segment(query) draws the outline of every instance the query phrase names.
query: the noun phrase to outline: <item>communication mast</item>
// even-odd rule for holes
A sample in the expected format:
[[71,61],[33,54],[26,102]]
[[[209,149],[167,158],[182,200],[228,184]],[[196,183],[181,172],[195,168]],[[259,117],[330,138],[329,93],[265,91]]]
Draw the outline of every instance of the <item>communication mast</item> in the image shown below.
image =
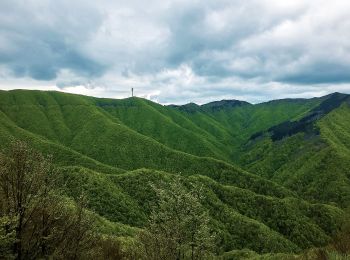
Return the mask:
[[131,97],[133,97],[133,90],[135,89],[131,88]]

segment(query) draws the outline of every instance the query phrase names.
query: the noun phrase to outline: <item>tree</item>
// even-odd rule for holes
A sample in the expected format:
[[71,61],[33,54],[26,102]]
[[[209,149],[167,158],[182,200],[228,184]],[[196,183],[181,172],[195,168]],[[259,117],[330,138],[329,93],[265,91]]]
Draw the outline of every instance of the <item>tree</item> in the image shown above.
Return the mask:
[[338,231],[334,238],[333,237],[332,247],[338,252],[345,255],[350,253],[350,208],[346,208],[345,211],[342,222]]
[[214,240],[214,235],[210,232],[209,223],[209,216],[207,212],[201,204],[200,188],[196,190],[193,185],[191,190],[187,190],[182,184],[180,179],[178,177],[168,185],[163,184],[162,188],[152,186],[157,196],[158,200],[157,204],[153,207],[147,227],[141,232],[139,236],[142,246],[142,253],[149,259],[201,259],[209,254],[213,248]]
[[1,217],[0,218],[0,257],[7,259],[13,259],[14,257],[13,253],[11,249],[11,245],[13,245],[15,240],[15,236],[14,225],[15,221],[7,216],[3,216]]
[[51,163],[51,158],[46,157],[30,148],[25,142],[15,141],[11,145],[7,153],[0,153],[0,258],[31,259],[46,258],[52,256],[61,259],[78,259],[92,248],[95,235],[93,231],[93,217],[86,215],[84,199],[80,199],[77,203],[66,198],[59,193],[57,187],[58,173],[54,169]]
[[15,239],[13,247],[13,253],[17,259],[22,259],[23,247],[23,236],[32,216],[44,201],[49,187],[48,182],[48,177],[47,173],[51,172],[50,165],[50,161],[45,158],[40,154],[30,149],[25,143],[17,141],[12,143],[8,155],[0,153],[0,186],[1,208],[1,215],[6,216],[12,219],[16,219],[15,228]]

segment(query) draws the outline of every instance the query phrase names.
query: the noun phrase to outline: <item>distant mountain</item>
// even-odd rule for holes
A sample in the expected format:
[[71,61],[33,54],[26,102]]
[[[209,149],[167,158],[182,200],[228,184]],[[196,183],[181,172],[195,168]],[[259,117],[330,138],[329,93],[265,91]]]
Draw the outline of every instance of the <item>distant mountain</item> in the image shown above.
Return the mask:
[[305,248],[324,245],[329,242],[337,229],[344,207],[350,203],[350,108],[349,95],[337,93],[319,98],[307,99],[284,99],[254,105],[244,101],[230,100],[217,101],[202,105],[192,103],[181,106],[164,106],[141,98],[115,99],[105,99],[55,92],[15,90],[11,91],[0,91],[0,142],[3,149],[14,139],[25,140],[41,152],[53,154],[55,163],[67,182],[66,195],[75,198],[83,190],[89,198],[89,207],[102,217],[121,226],[120,235],[131,235],[124,225],[141,229],[145,224],[154,198],[149,183],[168,182],[177,175],[182,176],[184,185],[195,184],[201,187],[203,198],[202,204],[209,212],[212,226],[219,235],[218,247],[221,253],[232,250],[247,248],[260,253],[273,252],[298,252]]
[[219,101],[215,101],[201,105],[198,105],[194,103],[190,103],[183,105],[169,105],[169,107],[177,108],[178,109],[182,111],[192,112],[201,111],[216,111],[224,109],[237,107],[247,105],[251,105],[251,104],[245,101],[233,100],[223,100]]
[[[280,140],[286,137],[296,134],[300,132],[317,134],[318,130],[314,127],[316,121],[320,119],[335,109],[341,106],[345,102],[350,103],[350,95],[343,94],[339,93],[334,93],[324,97],[324,101],[323,101],[317,106],[312,109],[304,116],[300,119],[295,121],[286,121],[281,123],[266,130],[270,133],[273,140]],[[259,132],[254,134],[251,139],[257,138],[263,134],[263,132]]]

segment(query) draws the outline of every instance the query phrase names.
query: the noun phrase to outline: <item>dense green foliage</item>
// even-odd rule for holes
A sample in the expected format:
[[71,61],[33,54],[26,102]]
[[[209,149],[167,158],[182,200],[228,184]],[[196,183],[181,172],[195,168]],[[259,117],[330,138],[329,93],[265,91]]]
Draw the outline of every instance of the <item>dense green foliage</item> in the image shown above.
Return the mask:
[[267,136],[251,142],[245,147],[241,157],[240,163],[248,170],[281,184],[285,187],[297,192],[302,197],[315,202],[335,203],[342,207],[347,207],[350,203],[350,157],[349,149],[350,143],[349,132],[350,128],[349,121],[350,109],[348,104],[344,103],[342,106],[325,115],[322,119],[317,121],[315,126],[319,129],[321,135],[309,135],[305,133],[299,133],[279,141],[274,142]]
[[118,256],[121,248],[119,239],[113,231],[113,224],[107,228],[108,221],[85,209],[85,198],[81,195],[74,201],[68,198],[61,191],[63,184],[59,174],[52,165],[49,158],[32,149],[23,141],[12,142],[7,153],[0,153],[0,259],[106,259],[106,252],[112,252],[114,256]]
[[151,214],[143,232],[139,234],[140,247],[140,251],[145,259],[158,260],[167,259],[171,260],[192,259],[192,260],[213,257],[213,251],[215,248],[215,235],[212,231],[209,224],[209,215],[207,211],[200,202],[202,197],[201,190],[193,186],[187,189],[182,183],[180,178],[178,177],[169,183],[164,183],[159,187],[152,185],[153,190],[157,196],[157,201],[152,207]]
[[[65,184],[62,190],[64,196],[78,201],[82,193],[87,199],[87,207],[97,216],[97,227],[110,243],[122,243],[124,249],[133,248],[138,236],[147,225],[154,209],[160,199],[153,187],[173,183],[180,175],[182,190],[195,189],[200,199],[194,204],[208,214],[208,226],[216,235],[214,253],[228,259],[239,257],[268,257],[268,253],[298,253],[307,248],[329,244],[338,229],[344,208],[350,204],[350,99],[347,95],[336,94],[320,98],[279,100],[255,105],[238,101],[226,101],[214,102],[204,105],[164,106],[139,98],[132,98],[121,100],[95,98],[64,93],[16,90],[7,92],[0,91],[0,136],[1,148],[6,148],[13,138],[23,140],[44,154],[52,154],[59,175]],[[11,242],[13,233],[4,234],[3,226],[12,224],[11,219],[0,218],[0,236],[4,241],[1,245]],[[110,236],[119,238],[118,242],[110,240]],[[278,129],[279,138],[273,138]],[[107,243],[101,242],[100,246],[105,247]]]

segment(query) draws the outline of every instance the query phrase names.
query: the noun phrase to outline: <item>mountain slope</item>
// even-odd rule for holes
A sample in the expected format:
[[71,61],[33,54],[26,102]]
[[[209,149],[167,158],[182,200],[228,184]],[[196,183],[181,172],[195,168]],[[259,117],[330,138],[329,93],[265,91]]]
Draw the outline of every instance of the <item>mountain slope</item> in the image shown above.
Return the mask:
[[96,105],[104,110],[130,128],[146,136],[150,137],[167,146],[177,150],[183,151],[200,156],[209,156],[221,159],[228,159],[225,150],[225,146],[217,141],[214,136],[212,136],[195,125],[185,117],[176,112],[158,104],[145,100],[137,98],[131,98],[122,100],[102,99],[96,99]]
[[337,230],[343,208],[350,204],[350,104],[348,96],[338,93],[320,98],[275,101],[254,105],[242,101],[228,100],[214,102],[203,105],[189,104],[182,106],[163,106],[137,97],[122,100],[104,99],[54,92],[16,90],[6,92],[0,90],[0,140],[2,149],[13,139],[25,140],[41,152],[53,154],[55,163],[66,182],[65,193],[75,199],[83,192],[87,195],[90,209],[119,227],[143,228],[149,216],[151,205],[157,201],[150,184],[167,184],[180,175],[184,188],[194,186],[203,196],[202,205],[209,213],[211,226],[218,235],[217,247],[221,252],[247,248],[260,253],[273,252],[296,252],[309,247],[326,245]]
[[279,183],[289,188],[305,198],[313,201],[332,202],[344,207],[350,204],[350,163],[349,151],[350,141],[349,137],[350,129],[349,121],[350,117],[349,100],[349,95],[336,94],[330,96],[317,107],[312,110],[304,117],[296,121],[283,123],[269,129],[265,134],[261,133],[257,135],[246,145],[244,155],[241,156],[241,165],[249,170]]
[[212,102],[216,105],[214,110],[211,103],[200,106],[192,106],[192,109],[187,109],[188,105],[182,106],[171,106],[175,109],[180,111],[194,123],[203,129],[215,136],[222,143],[231,147],[230,154],[230,160],[236,163],[238,154],[240,153],[240,147],[249,139],[252,134],[267,130],[268,128],[285,121],[300,117],[311,109],[317,106],[322,100],[316,98],[312,99],[289,99],[272,101],[255,105],[247,103],[235,101],[230,103],[226,101],[216,102]]
[[[102,164],[127,170],[142,168],[148,168],[186,175],[193,174],[200,174],[209,176],[223,183],[234,184],[240,187],[277,196],[286,196],[292,192],[271,182],[242,170],[238,167],[209,157],[199,157],[171,149],[151,138],[140,134],[124,125],[116,118],[107,115],[93,104],[93,98],[54,92],[24,91],[2,92],[0,103],[0,109],[6,122],[14,126],[13,130],[9,131],[10,135],[3,135],[4,141],[12,136],[31,141],[28,137],[33,135],[40,139],[45,141],[45,145],[41,142],[37,147],[45,146],[45,151],[50,150],[47,145],[63,146],[84,158],[89,158]],[[30,132],[30,135],[18,135],[17,131],[26,133]],[[78,161],[75,165],[86,166]],[[266,190],[267,186],[274,187]],[[57,160],[61,155],[57,153]]]
[[[327,243],[337,226],[342,211],[335,207],[319,204],[312,204],[296,198],[281,199],[257,194],[251,191],[231,186],[223,185],[207,177],[197,175],[181,178],[184,187],[193,185],[198,188],[203,196],[202,204],[210,213],[212,227],[219,236],[217,243],[221,251],[228,251],[234,249],[248,248],[258,252],[296,252],[308,247]],[[156,196],[151,186],[168,183],[176,177],[172,174],[144,169],[134,171],[119,175],[107,175],[81,168],[64,168],[64,170],[68,185],[68,194],[74,197],[78,197],[82,190],[88,195],[90,207],[98,213],[110,220],[134,226],[142,227],[145,223],[153,205],[156,201]]]

